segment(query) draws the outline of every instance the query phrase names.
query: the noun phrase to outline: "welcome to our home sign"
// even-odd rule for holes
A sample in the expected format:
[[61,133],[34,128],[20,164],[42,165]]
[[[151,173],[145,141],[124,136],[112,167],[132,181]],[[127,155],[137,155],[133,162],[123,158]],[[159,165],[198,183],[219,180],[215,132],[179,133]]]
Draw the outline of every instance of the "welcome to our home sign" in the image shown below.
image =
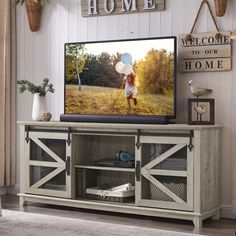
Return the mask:
[[213,33],[192,34],[192,39],[188,41],[186,38],[186,34],[180,35],[179,40],[179,72],[199,72],[204,71],[202,72],[213,71],[222,71],[231,70],[231,40],[229,36],[231,34],[228,32],[220,32],[220,37],[216,38],[215,36],[217,32],[211,32]]
[[116,14],[132,13],[136,13],[152,11],[161,11],[165,10],[165,0],[81,0],[81,6],[82,16],[84,17],[93,16],[112,15]]

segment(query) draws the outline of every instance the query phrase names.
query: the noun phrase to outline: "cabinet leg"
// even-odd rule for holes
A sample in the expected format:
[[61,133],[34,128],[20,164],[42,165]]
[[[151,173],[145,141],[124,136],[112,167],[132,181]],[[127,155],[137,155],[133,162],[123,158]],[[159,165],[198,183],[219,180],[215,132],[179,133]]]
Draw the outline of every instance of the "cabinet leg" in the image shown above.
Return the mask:
[[218,209],[215,214],[216,215],[214,215],[210,218],[213,220],[219,220],[220,218],[220,209]]
[[193,232],[197,234],[201,233],[202,227],[202,218],[198,216],[194,216],[193,222],[194,224],[194,231]]
[[24,209],[23,208],[26,204],[25,198],[21,196],[20,195],[19,202],[20,209]]

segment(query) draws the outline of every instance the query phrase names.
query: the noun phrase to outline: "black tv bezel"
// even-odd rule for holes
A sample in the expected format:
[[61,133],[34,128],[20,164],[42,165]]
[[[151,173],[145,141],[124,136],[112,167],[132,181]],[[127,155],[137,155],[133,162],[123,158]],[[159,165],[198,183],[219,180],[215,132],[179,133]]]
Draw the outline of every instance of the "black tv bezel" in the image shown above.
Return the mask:
[[[138,38],[127,39],[111,40],[93,41],[75,42],[65,43],[64,46],[64,114],[61,114],[60,121],[69,122],[82,122],[105,123],[119,123],[142,124],[167,124],[171,120],[176,119],[176,91],[177,69],[177,36],[168,36],[166,37],[160,37]],[[118,42],[133,41],[150,40],[154,39],[174,39],[174,114],[172,115],[157,116],[139,115],[96,115],[90,114],[92,115],[84,114],[65,114],[66,89],[66,62],[65,58],[66,54],[66,46],[69,45],[76,44],[101,43]]]

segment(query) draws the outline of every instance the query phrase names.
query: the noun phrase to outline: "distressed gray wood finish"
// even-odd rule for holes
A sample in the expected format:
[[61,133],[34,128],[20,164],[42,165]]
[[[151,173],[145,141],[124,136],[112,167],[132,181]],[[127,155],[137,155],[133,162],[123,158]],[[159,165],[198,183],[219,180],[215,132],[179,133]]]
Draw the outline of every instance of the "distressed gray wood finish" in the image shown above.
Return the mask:
[[[173,209],[189,210],[193,210],[193,152],[190,152],[187,148],[188,143],[189,145],[189,138],[179,137],[145,137],[141,136],[140,139],[141,144],[141,148],[136,152],[136,159],[141,162],[141,181],[136,181],[136,190],[138,188],[142,189],[145,182],[142,182],[142,176],[146,179],[159,189],[171,199],[170,201],[159,200],[149,199],[143,199],[140,194],[143,190],[138,190],[136,197],[136,204],[140,206],[146,206]],[[182,148],[186,148],[187,151],[186,153],[187,171],[179,171],[164,169],[163,170],[151,169],[158,164],[164,161],[170,157]],[[185,177],[187,188],[187,198],[186,203],[184,200],[177,196],[175,190],[171,190],[165,187],[164,183],[157,180],[152,176],[156,176],[155,175],[175,177],[179,176]],[[143,158],[142,155],[142,144],[173,144],[174,146],[150,162],[143,166],[142,163]],[[161,174],[165,171],[164,175]]]
[[[132,13],[136,13],[154,11],[164,11],[165,9],[165,0],[114,0],[81,0],[81,14],[83,17],[94,16],[105,16]],[[92,7],[96,6],[96,10],[93,8],[90,11],[89,7],[90,1]],[[145,5],[147,5],[148,4],[149,9],[145,9]],[[95,1],[97,2],[94,6]],[[126,4],[125,6],[125,2],[127,2]]]
[[[52,189],[42,188],[43,185],[57,176],[63,171],[65,170],[66,166],[65,160],[63,160],[52,150],[43,143],[40,139],[59,140],[67,140],[67,135],[62,133],[44,132],[29,132],[29,140],[28,144],[23,138],[24,144],[25,149],[22,149],[22,154],[23,158],[21,161],[22,166],[21,173],[23,174],[22,178],[22,188],[24,192],[29,193],[43,195],[71,198],[71,176],[66,174],[65,178],[65,191],[59,191]],[[32,141],[42,150],[50,156],[50,161],[45,161],[40,158],[36,160],[31,160],[31,149]],[[48,167],[53,168],[51,172],[46,174],[47,175],[42,175],[41,171],[37,170],[38,179],[33,185],[31,182],[32,174],[30,170],[31,167],[47,168]],[[65,148],[66,157],[71,156],[71,149],[67,144]],[[25,138],[25,132],[23,129],[24,136]]]
[[[35,34],[30,32],[24,7],[16,7],[17,18],[16,22],[17,38],[17,80],[28,79],[37,84],[41,84],[43,78],[47,77],[50,78],[50,82],[54,84],[56,89],[54,94],[47,96],[48,107],[53,116],[53,120],[59,120],[60,116],[64,110],[64,43],[71,42],[79,42],[154,37],[173,35],[178,35],[184,32],[189,32],[192,26],[201,2],[196,0],[165,0],[165,11],[155,12],[148,12],[140,14],[129,14],[98,17],[81,17],[81,6],[79,0],[53,0],[44,8],[40,31]],[[184,124],[187,120],[187,106],[186,99],[192,96],[189,90],[188,81],[193,80],[196,85],[202,87],[212,88],[214,93],[212,95],[215,99],[215,121],[223,126],[222,133],[221,192],[221,202],[223,209],[223,214],[229,215],[232,210],[232,195],[236,207],[236,174],[236,163],[235,159],[236,153],[236,122],[236,111],[235,107],[236,101],[236,47],[234,42],[232,48],[232,71],[222,72],[181,73],[177,75],[177,121]],[[32,111],[32,97],[30,93],[21,94],[17,92],[17,120],[30,120]],[[229,3],[225,16],[217,19],[220,29],[225,30],[232,30],[236,28],[236,1],[228,1]],[[214,31],[215,27],[208,12],[204,9],[196,26],[196,32],[203,32]],[[17,157],[19,161],[20,134],[17,131]],[[214,0],[209,1],[212,9],[214,9]],[[17,162],[16,167],[19,173],[19,162]],[[17,186],[19,183],[19,179],[17,179]]]
[[[202,225],[202,220],[210,217],[219,218],[219,192],[220,130],[220,126],[216,125],[200,126],[191,126],[183,124],[175,125],[158,125],[114,124],[82,123],[42,122],[18,122],[21,127],[21,182],[20,205],[22,206],[28,201],[100,210],[165,217],[172,218],[192,220],[195,226],[195,232],[200,232]],[[113,184],[117,183],[122,184],[128,181],[133,184],[135,180],[135,173],[132,169],[122,170],[116,170],[113,168],[96,168],[93,164],[85,165],[86,163],[95,161],[97,157],[101,157],[102,150],[105,150],[106,155],[110,155],[118,148],[127,148],[130,152],[135,151],[136,160],[140,160],[140,151],[135,144],[138,140],[136,131],[139,129],[147,134],[149,131],[151,135],[141,137],[140,141],[147,143],[163,143],[179,145],[184,143],[188,145],[190,140],[185,137],[175,137],[180,133],[187,133],[193,130],[193,149],[187,153],[189,159],[187,163],[188,167],[188,171],[167,171],[152,169],[152,166],[158,162],[155,160],[144,166],[142,173],[144,177],[152,181],[153,176],[160,175],[185,177],[188,179],[187,184],[188,191],[187,202],[191,207],[186,207],[186,203],[184,203],[173,194],[167,191],[176,201],[169,204],[155,200],[141,199],[142,192],[140,184],[136,181],[135,185],[136,203],[124,203],[104,202],[86,199],[82,200],[77,199],[76,190],[78,186],[75,172],[81,169],[87,169],[91,171],[99,171],[100,173],[96,181],[102,184],[107,178],[107,182]],[[57,196],[52,192],[43,189],[39,191],[32,192],[34,195],[27,193],[27,183],[29,180],[29,165],[35,165],[34,161],[28,162],[29,158],[28,145],[25,140],[26,135],[25,130],[25,125],[30,125],[31,128],[40,132],[34,132],[35,136],[40,135],[44,138],[46,134],[49,138],[56,139],[62,135],[65,140],[68,127],[72,127],[72,144],[66,155],[72,155],[71,173],[71,184],[67,192],[70,199]],[[162,133],[169,133],[170,137],[162,137]],[[44,166],[48,163],[39,163],[40,165]],[[127,136],[127,132],[133,133]],[[157,136],[152,136],[155,132]],[[57,131],[65,132],[63,134]],[[111,132],[109,135],[105,132]],[[93,130],[93,134],[89,133]],[[142,205],[138,204],[142,201]],[[163,154],[163,159],[166,154]]]

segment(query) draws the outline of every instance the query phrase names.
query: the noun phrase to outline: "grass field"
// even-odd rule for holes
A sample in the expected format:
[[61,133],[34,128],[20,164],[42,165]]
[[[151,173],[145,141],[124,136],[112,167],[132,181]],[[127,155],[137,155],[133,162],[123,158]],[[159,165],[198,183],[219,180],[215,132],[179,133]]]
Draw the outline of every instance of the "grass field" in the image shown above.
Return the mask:
[[174,100],[173,97],[151,95],[138,93],[136,96],[138,103],[136,106],[133,104],[133,100],[131,100],[131,109],[129,110],[127,105],[127,101],[124,93],[124,89],[108,88],[104,87],[88,86],[82,86],[80,92],[77,85],[66,85],[66,114],[98,114],[131,115],[160,115],[173,114],[174,105],[173,104]]

